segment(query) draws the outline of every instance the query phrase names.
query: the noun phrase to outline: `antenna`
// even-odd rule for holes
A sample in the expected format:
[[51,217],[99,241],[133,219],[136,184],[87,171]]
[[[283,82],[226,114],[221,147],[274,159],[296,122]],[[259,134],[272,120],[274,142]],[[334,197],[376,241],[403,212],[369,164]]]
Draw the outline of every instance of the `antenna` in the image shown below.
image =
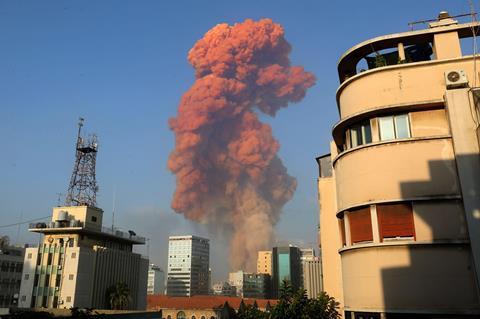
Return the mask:
[[113,195],[112,214],[112,234],[114,231],[115,214],[116,195],[116,186],[114,185]]
[[96,165],[96,157],[98,149],[98,143],[96,135],[90,135],[87,139],[81,137],[81,130],[84,124],[84,119],[80,117],[78,124],[78,130],[76,144],[76,154],[74,166],[70,181],[66,198],[66,206],[96,206],[96,196],[98,189],[96,181],[95,167]]

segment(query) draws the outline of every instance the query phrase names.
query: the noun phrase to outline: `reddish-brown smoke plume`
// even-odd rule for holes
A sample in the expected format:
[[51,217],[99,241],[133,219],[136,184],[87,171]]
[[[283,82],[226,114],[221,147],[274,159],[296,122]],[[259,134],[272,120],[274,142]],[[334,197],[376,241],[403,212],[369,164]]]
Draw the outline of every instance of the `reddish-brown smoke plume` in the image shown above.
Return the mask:
[[169,159],[168,168],[176,174],[177,182],[172,207],[177,212],[192,220],[207,224],[221,232],[230,235],[231,266],[235,269],[251,269],[255,266],[257,250],[269,249],[273,239],[273,227],[277,223],[281,209],[292,196],[296,188],[296,179],[290,176],[277,155],[279,144],[272,135],[271,127],[259,121],[256,112],[260,111],[271,116],[290,102],[299,102],[305,95],[306,90],[315,83],[314,76],[298,66],[291,66],[288,57],[291,47],[285,39],[282,27],[266,18],[257,22],[250,20],[235,25],[219,24],[206,33],[189,52],[188,59],[196,71],[196,82],[183,96],[178,109],[178,116],[168,122],[175,134],[176,146]]

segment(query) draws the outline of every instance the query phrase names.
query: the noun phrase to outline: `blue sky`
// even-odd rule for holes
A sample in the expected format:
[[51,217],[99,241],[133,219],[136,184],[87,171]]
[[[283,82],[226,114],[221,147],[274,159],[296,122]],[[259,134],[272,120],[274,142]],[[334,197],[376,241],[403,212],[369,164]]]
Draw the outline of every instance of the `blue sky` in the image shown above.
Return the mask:
[[[76,125],[79,115],[86,119],[85,131],[98,133],[100,144],[97,165],[97,179],[100,186],[98,205],[105,210],[104,223],[110,225],[113,193],[116,188],[116,224],[150,238],[149,249],[151,260],[165,267],[168,235],[192,233],[209,236],[202,226],[192,224],[173,212],[170,207],[175,179],[166,167],[167,158],[174,145],[174,137],[167,125],[168,118],[175,116],[180,97],[194,81],[194,73],[186,58],[188,50],[212,27],[219,23],[232,23],[267,17],[283,25],[287,39],[293,47],[291,56],[292,64],[302,66],[317,76],[317,84],[309,90],[303,101],[279,112],[275,118],[261,117],[273,126],[273,135],[281,142],[280,156],[291,174],[299,180],[295,197],[285,206],[281,221],[277,227],[279,240],[316,247],[318,216],[315,155],[328,153],[331,127],[338,120],[335,93],[338,83],[336,63],[342,53],[359,42],[376,36],[408,30],[407,22],[435,18],[442,9],[456,15],[469,12],[469,2],[432,0],[392,2],[344,1],[41,1],[0,1],[0,225],[51,215],[51,209],[57,202],[57,193],[65,193],[73,166]],[[223,243],[212,238],[212,260],[214,279],[223,279],[228,270]],[[27,233],[26,226],[0,228],[0,234],[8,234],[14,242],[36,242],[39,237]]]

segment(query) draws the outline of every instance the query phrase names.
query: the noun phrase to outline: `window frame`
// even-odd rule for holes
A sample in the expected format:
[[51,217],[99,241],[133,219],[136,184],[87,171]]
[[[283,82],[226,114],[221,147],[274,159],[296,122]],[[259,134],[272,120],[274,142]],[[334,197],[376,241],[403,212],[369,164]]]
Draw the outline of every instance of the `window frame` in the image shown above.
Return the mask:
[[[390,141],[394,140],[411,138],[412,136],[411,123],[410,113],[409,112],[407,113],[401,113],[382,116],[377,117],[378,123],[378,135],[379,141]],[[391,119],[391,123],[393,130],[392,132],[393,138],[389,138],[383,139],[382,136],[382,131],[386,132],[386,130],[382,130],[382,124],[381,126],[382,119],[387,119],[389,118]],[[401,116],[405,116],[406,120],[408,137],[399,137],[399,134],[397,122],[397,118],[400,118]]]
[[[397,202],[395,203],[384,203],[376,205],[376,211],[378,223],[378,227],[379,237],[380,242],[386,242],[400,240],[416,240],[416,236],[414,216],[413,205],[411,202]],[[389,220],[390,224],[385,223],[385,217],[382,216],[385,214],[392,214],[396,213],[400,214],[396,216],[397,220],[404,222],[402,223],[398,223],[402,226],[409,222],[409,230],[411,230],[411,234],[405,235],[406,234],[401,234],[394,236],[385,236],[386,232],[385,227],[389,227],[391,229],[387,232],[392,232],[391,228],[395,228],[393,227],[391,222],[392,218]],[[408,211],[408,221],[402,220],[403,216],[401,215]],[[400,209],[395,210],[394,206],[399,206]],[[385,209],[382,213],[382,206]]]

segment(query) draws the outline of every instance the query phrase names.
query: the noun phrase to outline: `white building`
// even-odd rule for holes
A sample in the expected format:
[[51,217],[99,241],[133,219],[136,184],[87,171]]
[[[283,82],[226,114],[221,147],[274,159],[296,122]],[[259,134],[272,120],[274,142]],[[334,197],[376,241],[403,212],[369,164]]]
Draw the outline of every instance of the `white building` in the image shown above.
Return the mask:
[[229,279],[228,281],[231,286],[235,286],[236,288],[236,295],[240,297],[244,296],[243,295],[243,290],[244,278],[245,272],[241,270],[238,271],[229,273]]
[[152,295],[157,295],[161,294],[161,295],[165,294],[165,278],[164,271],[158,266],[154,264],[150,264],[149,266],[148,275],[147,290],[147,294]]
[[107,290],[118,283],[125,283],[130,291],[130,298],[129,309],[146,309],[146,299],[148,260],[136,253],[131,252],[134,244],[145,244],[145,238],[137,236],[133,231],[125,232],[102,227],[103,211],[99,208],[87,206],[54,207],[51,222],[30,224],[29,230],[44,235],[39,247],[26,248],[20,292],[19,307],[26,308],[34,307],[57,308],[104,308],[109,306],[106,296]]
[[22,275],[24,248],[8,246],[0,246],[0,308],[5,308],[16,307],[18,304],[18,300]]
[[169,236],[167,288],[167,294],[171,296],[181,296],[208,295],[209,291],[209,239],[188,235],[186,236]]
[[307,260],[302,261],[302,266],[303,288],[306,290],[308,298],[317,298],[323,290],[323,285],[322,272],[321,259],[318,257],[314,257]]

